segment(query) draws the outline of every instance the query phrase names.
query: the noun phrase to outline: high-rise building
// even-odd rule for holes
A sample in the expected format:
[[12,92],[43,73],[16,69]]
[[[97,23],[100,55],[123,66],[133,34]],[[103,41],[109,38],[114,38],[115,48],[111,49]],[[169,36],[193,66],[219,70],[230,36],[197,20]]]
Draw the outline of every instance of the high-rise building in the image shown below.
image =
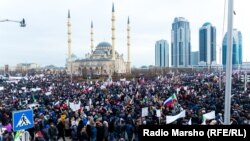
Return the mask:
[[[232,55],[232,60],[233,68],[240,67],[238,66],[242,64],[242,35],[240,31],[237,31],[237,29],[233,29],[233,38]],[[226,33],[223,40],[222,51],[222,64],[225,65],[226,65],[227,51],[227,33]]]
[[190,30],[189,23],[185,18],[181,17],[177,17],[176,19],[175,17],[173,24],[172,23],[171,40],[171,63],[173,67],[187,67],[191,65],[191,55]]
[[198,65],[199,55],[199,51],[195,51],[191,52],[191,64],[192,66],[197,65]]
[[208,65],[216,64],[216,29],[212,24],[207,22],[208,23],[204,23],[202,27],[199,30],[199,64]]
[[160,67],[169,67],[169,45],[167,41],[165,40],[160,40],[156,42],[155,47],[155,66]]

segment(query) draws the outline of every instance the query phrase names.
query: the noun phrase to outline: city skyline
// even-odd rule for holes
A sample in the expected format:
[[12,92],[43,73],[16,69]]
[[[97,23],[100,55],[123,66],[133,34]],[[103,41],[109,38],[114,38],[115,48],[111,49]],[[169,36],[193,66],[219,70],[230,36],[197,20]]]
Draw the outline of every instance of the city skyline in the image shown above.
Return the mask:
[[[204,5],[204,1],[196,0],[187,1],[183,0],[171,1],[167,0],[152,0],[148,1],[138,0],[114,1],[116,0],[99,1],[95,0],[77,1],[73,2],[68,0],[60,0],[50,1],[46,0],[40,1],[34,1],[30,0],[20,1],[15,0],[11,1],[5,0],[0,0],[0,20],[5,19],[22,20],[20,19],[25,18],[28,27],[22,28],[13,23],[0,23],[0,46],[1,52],[0,67],[6,64],[15,65],[19,63],[28,63],[33,62],[43,66],[52,64],[58,66],[65,66],[67,55],[67,13],[70,8],[71,13],[72,35],[72,53],[80,58],[84,58],[86,53],[91,52],[90,43],[89,26],[92,20],[94,24],[94,48],[99,42],[106,41],[111,42],[110,32],[111,20],[111,12],[112,2],[114,2],[117,16],[117,31],[116,50],[124,54],[126,59],[127,50],[126,43],[126,32],[127,17],[130,16],[131,26],[131,58],[132,66],[139,67],[143,65],[150,65],[154,64],[154,45],[157,40],[164,39],[171,42],[171,26],[175,17],[184,17],[189,21],[191,33],[191,51],[197,51],[199,47],[199,28],[206,22],[210,22],[217,28],[217,54],[216,58],[219,58],[219,49],[222,45],[222,39],[227,30],[227,18],[225,19],[224,34],[222,34],[223,17],[224,9],[224,0],[211,0]],[[246,0],[235,1],[234,29],[235,28],[242,32],[243,40],[243,62],[250,59],[246,54],[249,50],[250,41],[246,40],[250,38],[250,28],[246,21],[248,11],[247,7]]]

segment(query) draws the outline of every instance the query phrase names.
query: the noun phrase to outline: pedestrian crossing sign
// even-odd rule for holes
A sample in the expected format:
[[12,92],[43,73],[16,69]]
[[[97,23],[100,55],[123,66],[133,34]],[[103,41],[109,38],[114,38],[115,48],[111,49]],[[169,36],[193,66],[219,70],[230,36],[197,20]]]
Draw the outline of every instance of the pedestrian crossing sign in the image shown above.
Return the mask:
[[31,109],[27,110],[15,111],[12,113],[13,125],[13,130],[15,131],[24,130],[30,128],[32,128],[34,125],[33,110]]

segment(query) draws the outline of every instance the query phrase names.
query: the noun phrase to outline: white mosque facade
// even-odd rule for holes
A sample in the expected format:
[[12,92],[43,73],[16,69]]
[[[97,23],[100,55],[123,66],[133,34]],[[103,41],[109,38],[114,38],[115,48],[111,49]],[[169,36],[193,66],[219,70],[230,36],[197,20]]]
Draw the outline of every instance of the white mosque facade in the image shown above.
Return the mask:
[[84,59],[78,59],[74,60],[72,59],[71,46],[71,28],[70,17],[70,13],[68,13],[68,58],[66,64],[67,72],[70,73],[77,75],[81,75],[81,74],[85,73],[85,75],[110,75],[115,74],[113,73],[120,74],[131,73],[130,49],[130,22],[128,18],[127,27],[127,60],[125,60],[123,54],[119,54],[115,49],[115,13],[114,6],[113,4],[112,11],[112,17],[111,22],[112,20],[112,44],[109,43],[105,41],[104,42],[100,42],[94,49],[93,42],[93,24],[91,21],[91,34],[90,32],[91,40],[91,52],[86,54]]

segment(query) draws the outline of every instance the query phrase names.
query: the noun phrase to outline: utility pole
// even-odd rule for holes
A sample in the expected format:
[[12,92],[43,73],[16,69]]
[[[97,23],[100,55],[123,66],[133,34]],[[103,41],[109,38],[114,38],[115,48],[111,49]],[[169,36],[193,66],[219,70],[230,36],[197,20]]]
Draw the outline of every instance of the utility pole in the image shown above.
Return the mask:
[[219,57],[220,55],[219,60],[219,89],[221,90],[222,85],[221,87],[222,84],[221,81],[222,81],[221,78],[221,70],[222,72],[221,68],[222,64],[221,59],[221,46],[220,48],[219,55],[220,53]]
[[225,99],[224,116],[224,124],[226,125],[230,125],[230,121],[231,113],[230,115],[231,107],[231,95],[232,71],[232,43],[233,39],[232,39],[233,21],[233,2],[235,1],[231,0],[228,0],[228,27],[227,44],[227,51],[226,68],[226,84]]

